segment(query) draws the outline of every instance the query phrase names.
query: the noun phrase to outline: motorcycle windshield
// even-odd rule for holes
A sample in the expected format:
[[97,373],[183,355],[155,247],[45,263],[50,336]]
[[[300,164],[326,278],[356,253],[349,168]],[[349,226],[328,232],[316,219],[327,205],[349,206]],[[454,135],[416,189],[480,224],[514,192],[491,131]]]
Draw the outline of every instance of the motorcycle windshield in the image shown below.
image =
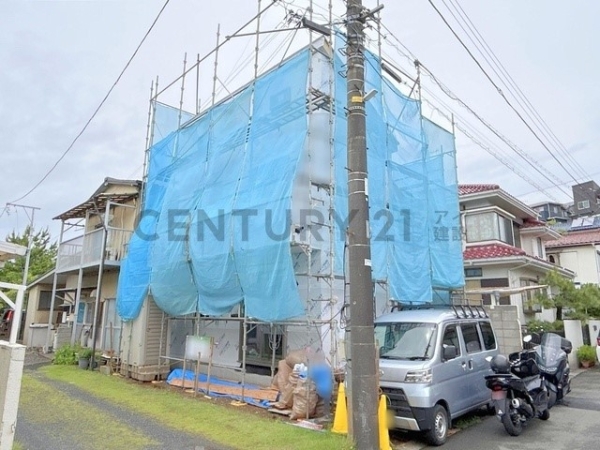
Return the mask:
[[566,353],[561,348],[561,338],[559,335],[552,333],[545,333],[542,338],[541,343],[536,349],[536,362],[541,371],[551,374],[555,373],[557,370],[561,361],[566,357]]

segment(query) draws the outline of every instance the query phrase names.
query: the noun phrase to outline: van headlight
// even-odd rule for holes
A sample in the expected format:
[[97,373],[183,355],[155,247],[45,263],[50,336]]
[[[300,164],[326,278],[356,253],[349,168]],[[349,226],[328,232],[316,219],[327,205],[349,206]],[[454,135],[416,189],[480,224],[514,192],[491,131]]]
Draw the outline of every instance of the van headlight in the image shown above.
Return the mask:
[[412,371],[407,372],[406,376],[404,381],[408,383],[430,383],[432,380],[432,374],[431,369],[426,369],[422,370]]

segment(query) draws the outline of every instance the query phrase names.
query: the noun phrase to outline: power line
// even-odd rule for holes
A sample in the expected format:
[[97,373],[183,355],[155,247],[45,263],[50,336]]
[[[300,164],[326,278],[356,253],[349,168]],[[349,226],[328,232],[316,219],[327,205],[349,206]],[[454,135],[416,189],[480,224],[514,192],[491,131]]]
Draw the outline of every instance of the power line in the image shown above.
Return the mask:
[[27,197],[41,185],[56,168],[58,165],[72,149],[76,143],[86,130],[98,113],[128,68],[157,22],[168,4],[169,4],[170,0],[166,0],[156,17],[133,53],[109,90],[91,116],[85,124],[80,132],[76,136],[68,147],[47,172],[30,190],[20,197],[12,201],[13,203],[21,200]]
[[477,113],[459,97],[439,81],[426,66],[420,64],[425,70],[426,75],[429,76],[448,97],[457,102],[466,109],[495,135],[507,145],[525,161],[537,172],[552,183],[564,193],[569,196],[570,194],[559,187],[564,183],[551,172],[546,169],[538,162],[533,159],[525,152],[498,131],[482,117]]
[[[477,49],[494,72],[502,82],[525,113],[532,121],[540,132],[560,154],[564,157],[566,162],[574,171],[580,175],[582,179],[587,177],[585,170],[569,153],[564,145],[557,137],[521,89],[484,38],[461,6],[458,0],[448,0],[462,21],[466,25],[467,30],[463,25],[459,19],[448,5],[445,0],[441,0],[469,39]],[[471,33],[475,39],[471,38]]]
[[[444,85],[421,63],[418,64],[426,71],[425,73],[432,78],[445,95],[457,102],[474,116],[487,128],[499,138],[538,172],[549,181],[564,194],[571,195],[561,188],[565,183],[557,178],[552,172],[548,171],[538,162],[534,160],[530,161],[531,157],[504,136],[463,101]],[[479,142],[477,142],[465,133],[472,141],[485,150],[512,171],[527,182],[541,191],[550,197],[553,197],[541,188],[535,182],[525,175],[520,172],[505,159],[496,154],[488,147],[487,148]],[[402,45],[407,54],[397,46],[387,42],[403,56],[412,62],[411,58],[416,57],[406,46]],[[457,113],[429,90],[421,88],[458,117],[461,117]],[[401,43],[398,39],[384,24],[383,26],[398,43]],[[468,121],[461,118],[462,122],[468,124]],[[546,170],[547,174],[542,173],[540,169]],[[552,181],[549,177],[553,177],[557,182]],[[471,130],[477,129],[471,125]]]
[[435,5],[432,0],[428,0],[429,4],[433,7],[442,20],[472,59],[488,80],[494,87],[500,95],[509,106],[535,137],[550,155],[559,165],[575,182],[577,185],[578,181],[576,178],[564,165],[548,147],[535,131],[524,118],[518,110],[517,110],[506,96],[502,90],[491,77],[464,42],[449,23],[439,9]]
[[[537,191],[541,192],[550,198],[558,202],[557,199],[524,173],[519,170],[515,165],[510,163],[507,158],[503,157],[499,152],[492,149],[494,145],[489,142],[487,144],[482,142],[486,140],[480,135],[477,137],[478,132],[466,122],[463,123],[455,122],[455,127],[476,145],[485,151],[522,179],[529,184],[537,189]],[[429,104],[431,108],[443,116],[451,122],[452,118],[447,116],[442,110],[437,107],[431,102],[424,98],[425,103]],[[455,115],[458,119],[463,120],[460,116]]]
[[[491,148],[496,146],[483,136],[473,125],[469,125],[468,121],[464,119],[450,107],[438,97],[427,89],[424,89],[421,85],[421,89],[426,92],[439,103],[443,105],[466,125],[455,124],[460,131],[475,144],[484,150],[529,184],[552,199],[558,202],[558,200],[533,180],[510,163],[507,158],[500,155],[499,152]],[[492,129],[490,125],[459,99],[450,91],[446,92],[442,91],[452,99],[462,104],[465,108],[479,119],[485,125],[499,136],[499,133]],[[449,121],[454,120],[428,100],[422,100],[429,105]],[[514,146],[524,154],[520,155],[531,165],[535,168],[534,164],[528,160],[526,153]],[[374,70],[378,70],[372,62],[369,59],[367,62]],[[384,83],[390,84],[389,80],[382,77]],[[506,139],[507,145],[515,146],[511,142]],[[553,186],[560,188],[558,184],[554,183]],[[488,141],[487,145],[481,141]],[[541,171],[540,173],[548,179]],[[469,130],[465,129],[465,125]],[[412,93],[415,86],[413,86]],[[425,69],[427,69],[419,63]]]

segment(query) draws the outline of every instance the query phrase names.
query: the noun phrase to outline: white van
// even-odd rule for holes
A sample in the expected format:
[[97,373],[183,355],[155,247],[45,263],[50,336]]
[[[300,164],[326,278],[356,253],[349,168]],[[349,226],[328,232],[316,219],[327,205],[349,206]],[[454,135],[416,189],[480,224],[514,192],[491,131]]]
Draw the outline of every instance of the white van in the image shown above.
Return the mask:
[[393,412],[393,428],[422,431],[432,445],[441,445],[445,442],[451,421],[467,412],[490,404],[490,393],[485,384],[485,375],[493,373],[485,357],[498,355],[498,345],[489,317],[483,308],[453,307],[454,308],[404,310],[381,316],[375,320],[376,341],[379,347],[380,387],[389,400],[389,407]]

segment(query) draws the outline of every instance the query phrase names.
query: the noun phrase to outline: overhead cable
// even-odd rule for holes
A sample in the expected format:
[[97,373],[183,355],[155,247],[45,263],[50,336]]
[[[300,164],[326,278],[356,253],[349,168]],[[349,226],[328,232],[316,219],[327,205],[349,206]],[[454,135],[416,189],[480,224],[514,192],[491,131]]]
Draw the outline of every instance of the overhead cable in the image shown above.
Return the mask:
[[514,106],[494,80],[491,77],[471,51],[449,23],[445,17],[435,5],[432,0],[428,0],[429,4],[433,7],[442,20],[462,46],[495,89],[517,116],[541,144],[550,155],[569,176],[570,176],[577,185],[579,182],[572,172],[566,168],[564,164],[559,160],[537,133]]
[[56,168],[66,155],[71,151],[75,144],[83,134],[101,109],[114,89],[117,85],[135,57],[148,36],[156,24],[168,4],[169,4],[170,0],[166,0],[156,17],[122,70],[115,81],[81,130],[76,136],[68,147],[39,181],[28,191],[20,197],[12,201],[13,203],[21,200],[28,196],[40,186]]
[[583,179],[588,177],[585,170],[577,160],[570,155],[566,148],[527,97],[484,38],[461,6],[458,0],[448,0],[454,11],[446,2],[446,0],[442,0],[442,2],[490,67],[496,75],[504,84],[508,91],[540,132],[548,141],[565,159],[565,161],[575,173]]

